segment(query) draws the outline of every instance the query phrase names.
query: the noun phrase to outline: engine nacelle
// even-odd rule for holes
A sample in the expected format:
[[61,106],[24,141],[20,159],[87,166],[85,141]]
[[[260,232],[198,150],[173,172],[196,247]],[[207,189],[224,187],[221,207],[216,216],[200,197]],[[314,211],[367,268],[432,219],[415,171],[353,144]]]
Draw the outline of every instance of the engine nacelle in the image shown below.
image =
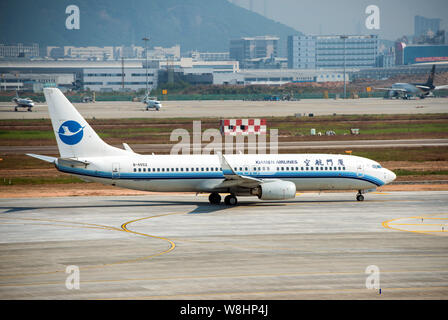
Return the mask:
[[263,183],[259,186],[251,190],[251,194],[258,196],[259,199],[264,200],[281,200],[294,198],[296,193],[296,188],[295,184],[289,181],[275,181]]

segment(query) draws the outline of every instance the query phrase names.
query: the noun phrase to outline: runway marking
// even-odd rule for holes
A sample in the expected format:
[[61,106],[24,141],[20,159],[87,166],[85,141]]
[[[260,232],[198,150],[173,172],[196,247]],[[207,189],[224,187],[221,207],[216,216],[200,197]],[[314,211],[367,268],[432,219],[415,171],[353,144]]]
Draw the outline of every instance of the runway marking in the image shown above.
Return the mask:
[[448,223],[425,223],[424,220],[448,220],[448,218],[442,217],[433,217],[439,215],[448,215],[448,213],[437,213],[426,216],[416,216],[400,218],[393,219],[382,222],[382,226],[389,229],[399,231],[411,232],[415,233],[426,234],[441,236],[448,236]]
[[[130,260],[128,261],[137,261],[149,259],[149,258],[159,256],[170,252],[175,249],[176,246],[174,242],[168,238],[151,235],[138,232],[131,230],[128,229],[127,226],[132,223],[144,220],[161,217],[170,215],[179,214],[181,213],[167,213],[169,214],[164,214],[153,216],[136,219],[127,222],[121,225],[121,227],[124,231],[147,237],[158,239],[166,241],[171,245],[168,249],[153,255],[148,256],[136,259]],[[122,262],[120,263],[124,263],[126,262]]]
[[[0,217],[2,219],[12,220],[33,221],[49,222],[52,224],[42,224],[48,226],[58,226],[80,228],[84,228],[106,230],[125,232],[162,240],[170,242],[170,247],[166,250],[151,255],[138,258],[91,266],[87,266],[80,268],[80,270],[95,269],[103,267],[127,263],[131,263],[148,259],[170,252],[175,249],[175,243],[167,238],[151,235],[134,231],[127,228],[127,225],[138,221],[176,214],[184,214],[183,213],[171,213],[141,218],[126,222],[121,225],[121,229],[111,226],[96,224],[77,222],[49,219],[29,218],[7,217]],[[56,270],[54,271],[15,275],[0,275],[0,279],[5,279],[20,278],[24,277],[54,274],[65,272],[65,270]]]

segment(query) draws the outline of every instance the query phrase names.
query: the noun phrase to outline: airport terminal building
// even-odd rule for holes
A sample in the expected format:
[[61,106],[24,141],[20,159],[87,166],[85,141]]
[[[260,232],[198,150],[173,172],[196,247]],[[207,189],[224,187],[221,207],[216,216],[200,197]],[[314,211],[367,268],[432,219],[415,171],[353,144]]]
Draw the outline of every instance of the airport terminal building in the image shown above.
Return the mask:
[[[54,61],[40,60],[20,60],[18,61],[10,60],[8,61],[0,61],[0,90],[25,90],[42,91],[42,88],[48,86],[56,86],[64,90],[72,88],[74,83],[79,83],[82,89],[88,89],[94,91],[101,91],[105,92],[110,91],[131,90],[133,91],[146,88],[146,70],[141,60],[126,60],[123,65],[120,61],[98,61],[76,60],[58,60]],[[148,84],[151,89],[157,87],[158,81],[158,70],[153,68],[148,68]]]
[[378,54],[378,35],[353,35],[344,37],[332,35],[324,36],[308,36],[290,35],[287,41],[288,67],[292,69],[300,69],[343,68],[345,63],[346,68],[364,68],[375,67]]

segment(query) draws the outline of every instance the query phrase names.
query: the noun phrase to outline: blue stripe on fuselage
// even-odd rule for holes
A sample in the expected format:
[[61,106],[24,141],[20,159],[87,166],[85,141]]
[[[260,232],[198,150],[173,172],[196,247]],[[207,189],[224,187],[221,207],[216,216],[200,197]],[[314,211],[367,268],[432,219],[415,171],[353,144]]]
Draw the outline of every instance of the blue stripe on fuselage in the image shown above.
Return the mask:
[[[109,179],[132,180],[137,180],[141,179],[150,180],[188,179],[223,179],[225,178],[222,172],[161,172],[139,173],[135,172],[131,173],[125,173],[121,172],[116,174],[109,172],[92,170],[62,166],[58,165],[57,168],[62,172],[86,176]],[[280,179],[317,178],[346,178],[366,181],[379,186],[385,185],[383,181],[373,176],[369,175],[358,176],[355,172],[346,171],[320,172],[316,171],[310,172],[290,172],[283,171],[272,174],[257,174],[253,175],[240,173],[239,174],[250,177],[263,179],[276,178]]]

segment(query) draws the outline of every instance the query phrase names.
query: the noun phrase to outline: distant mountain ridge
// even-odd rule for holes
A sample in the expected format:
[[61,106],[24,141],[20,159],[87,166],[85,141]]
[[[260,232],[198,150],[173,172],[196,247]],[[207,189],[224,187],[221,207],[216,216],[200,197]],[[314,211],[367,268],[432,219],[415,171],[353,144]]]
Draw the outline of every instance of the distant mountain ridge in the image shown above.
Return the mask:
[[[0,43],[10,44],[21,43],[38,43],[43,46],[49,45],[62,46],[94,46],[143,45],[142,37],[150,35],[150,46],[162,46],[166,47],[180,44],[183,52],[191,50],[210,51],[228,51],[229,39],[236,39],[244,36],[275,35],[281,37],[282,48],[288,35],[301,33],[292,28],[235,5],[225,0],[63,0],[1,0],[0,8]],[[76,5],[80,12],[80,30],[67,30],[65,24],[67,18],[66,9],[70,5]],[[281,52],[286,49],[279,48]]]

